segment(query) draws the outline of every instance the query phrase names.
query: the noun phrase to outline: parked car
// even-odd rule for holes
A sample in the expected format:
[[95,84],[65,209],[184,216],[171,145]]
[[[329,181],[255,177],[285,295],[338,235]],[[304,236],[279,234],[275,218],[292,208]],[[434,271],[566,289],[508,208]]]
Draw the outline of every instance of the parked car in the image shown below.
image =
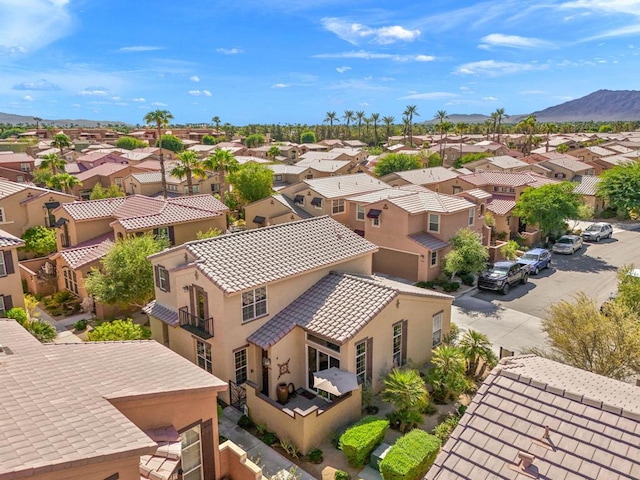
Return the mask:
[[563,235],[553,244],[552,251],[555,253],[572,254],[579,250],[583,247],[583,241],[582,237],[575,235]]
[[612,237],[613,229],[612,225],[608,223],[602,222],[598,222],[592,224],[588,227],[582,232],[582,236],[583,240],[588,241],[593,241],[598,242],[602,239],[607,239]]
[[517,262],[524,265],[528,265],[530,274],[537,275],[541,269],[549,268],[551,261],[551,253],[549,250],[542,248],[535,248],[525,252],[521,257],[517,258]]
[[529,271],[528,265],[524,265],[517,262],[501,261],[494,264],[486,271],[480,274],[478,280],[478,290],[489,290],[500,291],[503,295],[507,294],[511,286],[518,283],[524,284],[528,281]]

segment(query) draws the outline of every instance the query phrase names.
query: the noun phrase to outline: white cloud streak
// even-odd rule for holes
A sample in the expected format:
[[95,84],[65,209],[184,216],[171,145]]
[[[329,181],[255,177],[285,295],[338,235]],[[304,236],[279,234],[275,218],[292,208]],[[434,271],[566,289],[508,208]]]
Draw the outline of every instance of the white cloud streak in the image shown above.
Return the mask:
[[498,33],[494,33],[483,37],[479,46],[479,48],[488,49],[494,47],[503,47],[519,49],[526,49],[549,48],[553,47],[553,43],[535,38],[525,37],[514,35],[506,35]]
[[164,49],[164,47],[158,46],[146,46],[140,45],[142,46],[129,46],[120,48],[118,51],[122,53],[129,53],[144,52],[162,50]]
[[401,62],[409,62],[413,61],[418,62],[427,62],[436,60],[436,57],[427,55],[405,55],[385,53],[368,52],[368,51],[361,50],[359,51],[355,51],[335,53],[317,54],[312,56],[312,58],[337,59],[351,59],[374,60],[389,60]]
[[225,48],[218,48],[217,47],[216,52],[226,55],[234,55],[244,53],[242,49],[234,47],[229,49]]
[[549,67],[545,64],[523,63],[505,62],[490,60],[473,62],[460,65],[453,73],[459,75],[475,75],[489,77],[497,77],[507,75],[533,71],[544,70]]
[[446,92],[427,92],[423,93],[412,93],[408,95],[398,98],[404,100],[439,100],[453,98],[460,96],[454,93]]
[[399,42],[411,42],[420,36],[421,32],[417,29],[411,30],[398,25],[380,27],[376,28],[334,17],[326,17],[321,19],[322,26],[328,31],[333,33],[343,40],[356,45],[363,41],[367,41],[383,45]]
[[189,93],[188,94],[192,96],[202,96],[211,97],[212,95],[212,93],[208,90],[191,90],[187,92]]

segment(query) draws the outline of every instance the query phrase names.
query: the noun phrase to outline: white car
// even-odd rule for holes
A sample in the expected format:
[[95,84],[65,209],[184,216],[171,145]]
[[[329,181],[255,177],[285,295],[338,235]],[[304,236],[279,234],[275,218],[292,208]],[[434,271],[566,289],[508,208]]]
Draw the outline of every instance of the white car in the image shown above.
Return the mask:
[[612,225],[608,223],[602,222],[593,223],[582,232],[582,236],[583,240],[588,241],[593,241],[598,242],[602,239],[607,239],[612,237],[613,229]]
[[583,241],[582,237],[575,235],[564,235],[557,240],[552,247],[552,251],[555,253],[572,254],[579,250],[583,247]]

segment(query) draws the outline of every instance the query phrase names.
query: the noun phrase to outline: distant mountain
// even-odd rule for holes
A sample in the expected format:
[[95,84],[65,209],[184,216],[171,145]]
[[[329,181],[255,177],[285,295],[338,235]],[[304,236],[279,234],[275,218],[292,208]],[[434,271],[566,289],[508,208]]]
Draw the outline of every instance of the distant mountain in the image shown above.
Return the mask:
[[[95,128],[99,126],[113,125],[126,125],[126,122],[114,121],[99,121],[80,119],[66,119],[50,120],[44,119],[38,122],[42,126],[47,126],[51,125],[59,127],[72,125],[87,128]],[[33,125],[36,123],[33,116],[28,116],[4,113],[0,113],[0,123],[18,125],[16,124]]]
[[597,121],[629,121],[640,120],[640,91],[621,90],[617,91],[607,90],[599,90],[586,96],[557,105],[534,113],[538,122]]

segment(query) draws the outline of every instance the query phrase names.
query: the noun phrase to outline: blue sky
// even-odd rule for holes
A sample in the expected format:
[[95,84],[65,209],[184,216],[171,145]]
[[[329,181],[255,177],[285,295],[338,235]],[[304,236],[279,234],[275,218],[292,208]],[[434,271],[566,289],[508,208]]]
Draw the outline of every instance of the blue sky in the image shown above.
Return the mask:
[[361,110],[394,116],[399,124],[405,105],[417,105],[421,120],[431,119],[437,111],[486,114],[503,107],[507,114],[530,113],[601,89],[630,90],[640,87],[640,0],[499,1],[485,2],[353,0],[153,0],[0,0],[0,111],[46,118],[80,118],[141,123],[144,114],[157,108],[170,110],[177,123],[209,122],[213,116],[236,125],[252,123],[321,123],[327,111]]

